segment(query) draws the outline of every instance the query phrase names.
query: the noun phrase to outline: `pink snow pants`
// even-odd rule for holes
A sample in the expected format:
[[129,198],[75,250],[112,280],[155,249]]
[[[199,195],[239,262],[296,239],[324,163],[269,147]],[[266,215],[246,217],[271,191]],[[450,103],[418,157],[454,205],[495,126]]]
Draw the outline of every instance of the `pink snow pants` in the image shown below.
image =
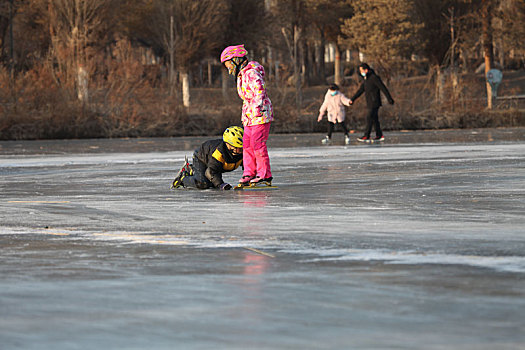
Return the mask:
[[271,172],[268,152],[266,143],[269,136],[270,127],[270,123],[248,126],[244,126],[243,147],[243,163],[244,169],[243,176],[248,176],[253,177],[258,176],[262,178],[268,178],[272,176]]

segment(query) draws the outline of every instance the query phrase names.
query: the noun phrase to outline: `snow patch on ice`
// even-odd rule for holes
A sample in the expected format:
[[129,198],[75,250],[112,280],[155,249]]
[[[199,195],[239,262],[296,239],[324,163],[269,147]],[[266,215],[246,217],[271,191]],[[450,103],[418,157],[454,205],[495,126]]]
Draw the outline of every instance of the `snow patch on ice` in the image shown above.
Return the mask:
[[470,255],[448,254],[444,253],[404,251],[397,251],[366,249],[349,249],[345,250],[337,249],[320,250],[316,249],[307,249],[299,251],[285,250],[281,252],[313,255],[317,255],[320,257],[304,260],[306,262],[337,261],[360,261],[364,262],[379,261],[387,264],[410,265],[432,264],[445,265],[461,265],[492,269],[504,272],[525,273],[525,257],[519,256],[488,256]]
[[0,229],[0,235],[42,234],[56,236],[67,236],[67,239],[86,239],[123,244],[155,244],[187,246],[212,249],[223,248],[244,248],[248,247],[273,251],[279,253],[314,256],[300,262],[311,263],[330,261],[381,262],[385,264],[412,265],[434,264],[439,265],[460,265],[491,269],[502,272],[525,273],[525,256],[490,256],[451,254],[436,252],[399,251],[379,249],[330,249],[312,246],[305,242],[284,241],[276,238],[267,237],[263,240],[258,237],[240,237],[233,235],[223,235],[215,233],[194,235],[180,234],[170,234],[154,232],[130,232],[120,231],[88,232],[79,230],[63,228],[43,228],[5,227]]

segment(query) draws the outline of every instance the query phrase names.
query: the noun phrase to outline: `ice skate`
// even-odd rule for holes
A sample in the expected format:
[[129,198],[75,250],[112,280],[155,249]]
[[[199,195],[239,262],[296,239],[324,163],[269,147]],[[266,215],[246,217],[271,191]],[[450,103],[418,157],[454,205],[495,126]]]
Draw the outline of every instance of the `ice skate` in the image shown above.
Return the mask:
[[246,175],[244,175],[239,181],[237,187],[243,186],[247,186],[249,185],[251,180],[255,178],[254,176]]
[[272,183],[273,177],[266,178],[262,178],[257,176],[258,177],[252,178],[249,182],[244,185],[240,183],[233,189],[238,190],[271,190],[278,189],[278,187],[277,186],[273,186]]
[[364,136],[356,139],[360,142],[369,142],[371,141],[370,138],[371,137]]
[[262,178],[258,176],[257,176],[250,181],[249,185],[252,186],[264,186],[264,185],[268,186],[272,186],[271,181],[272,183],[273,177],[266,178]]
[[177,188],[183,186],[182,182],[184,178],[184,177],[193,175],[193,170],[191,164],[190,165],[186,156],[185,158],[184,164],[182,167],[179,172],[177,176],[173,181],[171,186],[172,190],[173,188]]

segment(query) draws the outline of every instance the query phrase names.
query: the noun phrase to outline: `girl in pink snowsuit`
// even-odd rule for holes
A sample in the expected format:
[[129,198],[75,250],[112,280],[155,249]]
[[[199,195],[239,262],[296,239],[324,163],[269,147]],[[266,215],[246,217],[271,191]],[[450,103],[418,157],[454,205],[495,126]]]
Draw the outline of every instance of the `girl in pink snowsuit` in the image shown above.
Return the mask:
[[242,122],[244,127],[243,146],[243,161],[244,171],[239,183],[245,185],[249,183],[262,183],[271,184],[272,176],[266,142],[269,136],[270,124],[274,120],[272,103],[267,94],[264,79],[265,74],[264,69],[258,62],[252,61],[248,62],[247,57],[247,52],[243,45],[228,46],[221,54],[221,63],[224,63],[230,74],[234,75],[237,80],[237,90],[239,97],[243,100],[242,113]]

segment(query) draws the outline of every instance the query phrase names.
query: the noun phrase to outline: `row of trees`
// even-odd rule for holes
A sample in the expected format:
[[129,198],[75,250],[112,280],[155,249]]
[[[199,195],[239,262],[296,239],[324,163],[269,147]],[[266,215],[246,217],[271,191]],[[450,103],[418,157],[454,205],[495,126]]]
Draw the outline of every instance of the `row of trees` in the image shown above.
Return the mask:
[[[443,82],[443,72],[473,71],[484,61],[486,71],[498,63],[503,67],[521,67],[525,57],[525,3],[520,0],[202,0],[4,0],[0,3],[0,61],[2,68],[2,112],[11,111],[24,82],[36,86],[29,76],[39,79],[50,78],[43,85],[50,89],[60,90],[65,99],[82,103],[98,113],[132,113],[119,103],[130,104],[131,96],[148,87],[166,95],[178,105],[190,106],[190,87],[222,85],[225,92],[232,83],[218,67],[218,55],[226,45],[244,43],[253,58],[261,61],[266,67],[270,84],[294,86],[297,111],[303,106],[302,87],[326,83],[332,74],[335,82],[341,84],[360,58],[365,59],[381,71],[388,78],[432,73],[438,86]],[[328,45],[335,50],[335,62],[327,62],[325,55]],[[165,113],[173,113],[167,106]],[[114,102],[107,108],[109,99]]]

